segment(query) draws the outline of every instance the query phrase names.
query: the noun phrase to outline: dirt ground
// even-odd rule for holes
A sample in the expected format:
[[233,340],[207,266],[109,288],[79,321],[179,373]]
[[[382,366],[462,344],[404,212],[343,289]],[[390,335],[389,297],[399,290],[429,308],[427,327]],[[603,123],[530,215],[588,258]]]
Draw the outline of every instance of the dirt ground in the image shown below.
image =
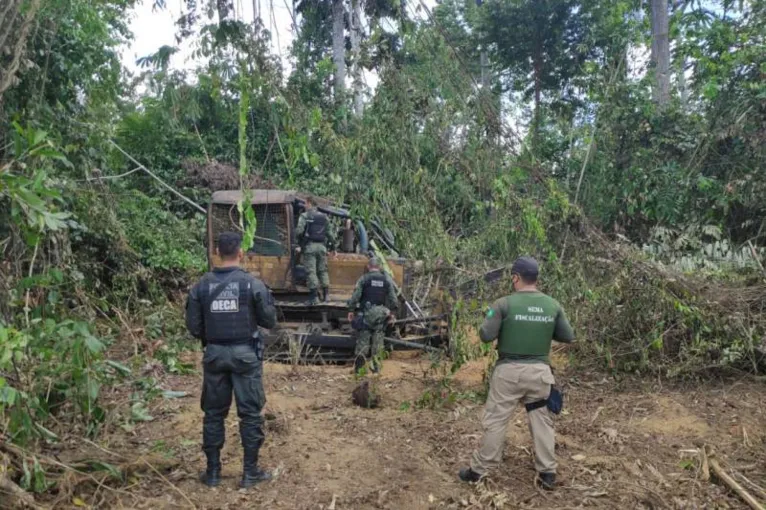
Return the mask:
[[[203,488],[195,479],[205,463],[200,448],[202,416],[199,406],[200,374],[164,378],[163,388],[190,393],[181,399],[156,399],[150,409],[155,420],[140,425],[129,433],[110,437],[100,445],[125,455],[160,454],[179,463],[164,475],[135,480],[122,497],[113,498],[110,507],[235,509],[239,508],[334,509],[538,508],[747,508],[741,500],[716,479],[701,481],[695,449],[706,444],[714,447],[721,465],[759,499],[766,501],[758,487],[766,487],[766,461],[764,415],[766,386],[746,380],[692,387],[668,387],[660,382],[619,382],[603,376],[559,368],[557,374],[566,394],[565,411],[556,420],[560,486],[554,493],[543,492],[535,487],[531,442],[522,408],[510,422],[503,466],[481,485],[459,483],[456,471],[466,464],[479,439],[482,405],[474,395],[482,391],[483,362],[473,362],[460,369],[450,386],[454,402],[435,400],[435,409],[415,405],[425,395],[449,395],[426,359],[403,354],[387,361],[375,385],[382,396],[382,408],[366,410],[353,406],[350,394],[356,384],[347,366],[299,366],[267,363],[264,380],[267,396],[267,440],[262,452],[262,465],[274,473],[274,480],[245,493],[237,489],[241,463],[236,411],[230,412],[224,454],[224,483],[216,489]],[[191,360],[199,366],[199,353],[190,353]],[[86,494],[80,500],[93,501]]]

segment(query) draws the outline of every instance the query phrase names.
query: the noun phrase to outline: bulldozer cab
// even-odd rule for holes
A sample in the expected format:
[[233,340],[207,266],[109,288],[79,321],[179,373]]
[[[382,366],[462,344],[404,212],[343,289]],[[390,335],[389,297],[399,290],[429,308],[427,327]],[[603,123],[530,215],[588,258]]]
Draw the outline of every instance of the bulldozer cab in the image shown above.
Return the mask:
[[[328,200],[293,191],[275,190],[252,190],[250,200],[257,222],[254,245],[247,251],[242,267],[269,286],[277,299],[287,300],[298,299],[309,294],[305,279],[307,275],[300,256],[296,249],[299,245],[299,236],[296,231],[299,216],[305,209],[305,199],[310,197],[319,209],[327,215],[338,240],[335,256],[328,255],[328,271],[330,279],[330,301],[338,303],[349,299],[359,277],[364,273],[369,256],[369,246],[366,227],[362,221],[351,217],[347,210],[335,206]],[[218,235],[226,231],[240,231],[238,205],[243,196],[242,190],[214,192],[208,210],[208,260],[211,268],[219,264],[221,259],[215,254]],[[387,258],[392,277],[401,290],[405,287],[404,260],[396,258]]]

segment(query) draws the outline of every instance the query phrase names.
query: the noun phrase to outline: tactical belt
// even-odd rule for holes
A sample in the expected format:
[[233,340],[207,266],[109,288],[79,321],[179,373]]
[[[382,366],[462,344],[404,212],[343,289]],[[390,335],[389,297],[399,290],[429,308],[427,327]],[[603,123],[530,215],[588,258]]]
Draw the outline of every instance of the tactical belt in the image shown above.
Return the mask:
[[[498,351],[498,360],[501,360],[505,362],[520,361],[538,360],[542,356],[546,356],[546,353],[536,354],[518,354],[502,352]],[[541,359],[540,362],[544,362]]]
[[546,406],[549,400],[545,399],[541,400],[526,404],[525,403],[525,408],[527,412],[531,412],[538,409]]
[[216,340],[208,343],[208,345],[232,346],[245,345],[250,345],[254,350],[258,360],[263,361],[264,351],[264,345],[262,337],[259,334],[251,338],[231,340]]
[[546,406],[554,414],[559,415],[563,407],[563,393],[559,389],[552,385],[548,399],[545,399],[525,404],[525,408],[528,413]]
[[207,345],[222,345],[226,346],[241,345],[245,345],[250,344],[254,342],[254,338],[244,338],[246,339],[224,340],[219,339],[213,340],[209,340]]

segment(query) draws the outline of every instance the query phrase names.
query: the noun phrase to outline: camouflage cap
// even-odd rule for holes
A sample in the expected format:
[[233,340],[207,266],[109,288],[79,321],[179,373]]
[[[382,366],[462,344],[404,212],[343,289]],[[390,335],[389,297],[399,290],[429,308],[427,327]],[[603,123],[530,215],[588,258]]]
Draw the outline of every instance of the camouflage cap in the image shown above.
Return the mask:
[[379,268],[380,264],[378,258],[373,256],[369,258],[367,265],[368,267],[372,267]]

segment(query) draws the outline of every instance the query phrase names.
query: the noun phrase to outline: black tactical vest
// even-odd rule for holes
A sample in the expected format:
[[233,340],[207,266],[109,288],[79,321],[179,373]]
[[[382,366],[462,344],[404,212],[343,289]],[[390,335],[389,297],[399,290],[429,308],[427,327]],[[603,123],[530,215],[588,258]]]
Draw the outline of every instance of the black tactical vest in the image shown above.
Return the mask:
[[373,306],[379,305],[381,306],[386,304],[386,299],[388,292],[388,288],[389,284],[387,279],[383,273],[371,273],[367,278],[363,285],[361,303],[364,305],[369,302]]
[[324,243],[326,240],[326,235],[328,223],[327,215],[317,211],[308,213],[308,224],[306,228],[306,236],[310,241],[315,242]]
[[231,274],[227,272],[212,272],[207,274],[201,282],[200,291],[204,314],[205,338],[208,343],[236,343],[248,341],[257,330],[252,288],[252,277],[240,269],[235,269],[224,289],[215,298],[211,299],[219,284]]

